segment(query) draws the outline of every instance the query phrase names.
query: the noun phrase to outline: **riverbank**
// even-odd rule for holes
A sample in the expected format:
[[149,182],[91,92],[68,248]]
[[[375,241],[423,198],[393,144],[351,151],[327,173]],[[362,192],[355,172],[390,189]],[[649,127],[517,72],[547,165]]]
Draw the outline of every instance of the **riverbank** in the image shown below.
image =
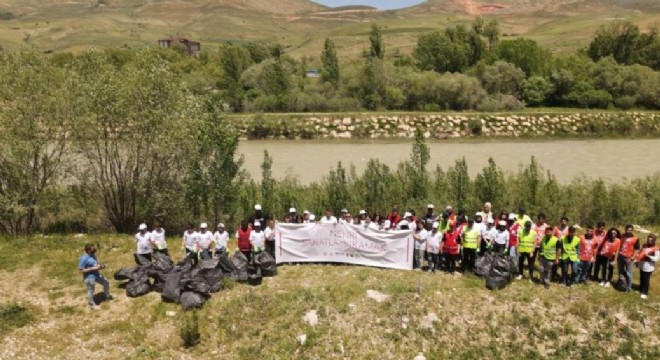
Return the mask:
[[227,119],[241,132],[241,139],[412,139],[417,128],[422,128],[425,139],[496,138],[519,138],[570,137],[575,138],[660,137],[660,112],[584,111],[567,111],[559,109],[545,112],[489,113],[354,113],[328,114],[260,114],[227,116]]

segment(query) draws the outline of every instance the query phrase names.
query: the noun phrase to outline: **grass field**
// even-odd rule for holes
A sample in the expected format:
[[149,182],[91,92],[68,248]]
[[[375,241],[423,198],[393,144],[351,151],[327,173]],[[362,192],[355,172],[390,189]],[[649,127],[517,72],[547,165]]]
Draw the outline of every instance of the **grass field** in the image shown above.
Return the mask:
[[[660,281],[656,275],[652,281],[650,298],[643,302],[636,293],[626,294],[592,284],[565,288],[555,284],[548,291],[523,279],[498,292],[485,289],[483,280],[476,277],[389,270],[352,266],[294,265],[280,267],[278,276],[266,279],[259,288],[236,283],[214,295],[199,313],[201,343],[192,349],[184,349],[178,332],[184,315],[179,305],[162,303],[157,293],[134,299],[126,297],[115,281],[110,281],[116,299],[102,304],[100,311],[93,312],[85,306],[85,290],[76,268],[83,244],[89,241],[100,244],[99,259],[109,267],[104,272],[109,278],[120,267],[132,265],[132,238],[121,234],[83,237],[62,236],[6,239],[0,240],[0,325],[0,359],[82,358],[123,359],[198,358],[219,357],[234,359],[411,359],[421,352],[429,359],[525,358],[650,359],[660,357]],[[379,303],[366,296],[368,290],[376,290],[390,297]],[[311,326],[302,317],[313,309],[318,313],[318,324]],[[170,249],[178,249],[179,242],[170,240]],[[302,346],[296,338],[304,333],[306,341]]]
[[340,56],[347,58],[359,57],[367,46],[367,34],[373,21],[383,26],[388,54],[409,53],[414,46],[420,33],[461,23],[470,23],[477,15],[500,20],[504,39],[523,36],[535,39],[558,54],[569,54],[586,45],[598,26],[619,19],[629,20],[645,28],[660,21],[660,8],[653,2],[635,2],[636,6],[620,7],[617,2],[608,0],[558,0],[539,2],[516,0],[504,0],[497,3],[504,7],[494,12],[478,6],[487,2],[463,0],[434,1],[411,8],[394,11],[346,8],[338,11],[324,8],[305,0],[244,1],[224,0],[168,1],[109,0],[102,7],[93,1],[72,1],[64,2],[27,0],[0,0],[0,12],[12,12],[14,19],[0,20],[0,45],[9,49],[30,44],[43,50],[56,51],[78,51],[95,47],[155,45],[158,39],[172,35],[185,36],[202,41],[202,49],[209,49],[224,41],[269,41],[283,43],[292,56],[316,56],[320,53],[325,37],[335,39]]

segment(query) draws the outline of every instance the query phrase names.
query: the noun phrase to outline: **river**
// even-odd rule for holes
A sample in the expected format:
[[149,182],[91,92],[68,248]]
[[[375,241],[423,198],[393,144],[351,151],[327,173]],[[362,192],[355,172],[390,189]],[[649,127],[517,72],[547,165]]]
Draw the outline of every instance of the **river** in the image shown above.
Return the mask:
[[[445,169],[453,164],[455,160],[465,156],[470,174],[475,176],[487,163],[488,158],[492,157],[499,166],[506,171],[515,171],[523,164],[527,164],[534,155],[543,168],[554,173],[559,181],[567,182],[579,175],[602,178],[608,182],[619,181],[624,177],[630,178],[647,176],[660,171],[660,160],[654,156],[660,153],[660,139],[600,139],[596,140],[485,140],[431,141],[426,143],[430,146],[431,159],[428,170],[434,169],[438,165]],[[356,141],[328,140],[266,140],[260,141],[241,141],[238,152],[245,156],[245,167],[254,180],[260,181],[264,149],[268,150],[273,159],[273,176],[279,180],[288,175],[295,175],[304,184],[322,179],[340,161],[347,167],[352,163],[360,174],[364,170],[369,159],[376,158],[394,169],[399,162],[410,159],[412,142],[400,140]]]

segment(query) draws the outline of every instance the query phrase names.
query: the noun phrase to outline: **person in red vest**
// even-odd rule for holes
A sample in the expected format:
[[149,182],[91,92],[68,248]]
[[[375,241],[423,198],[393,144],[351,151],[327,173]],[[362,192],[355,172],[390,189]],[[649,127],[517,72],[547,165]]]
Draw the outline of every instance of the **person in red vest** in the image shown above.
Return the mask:
[[[607,235],[607,231],[605,229],[605,223],[603,222],[598,222],[598,223],[594,232],[593,231],[595,246],[597,248],[599,248],[602,243]],[[593,281],[597,281],[598,277],[598,275],[595,270],[595,266],[591,266],[591,278]]]
[[456,269],[456,263],[459,258],[460,251],[460,247],[462,231],[462,227],[456,227],[455,223],[450,223],[449,228],[443,235],[442,252],[445,258],[446,271],[453,275]]
[[647,238],[647,242],[638,254],[636,261],[640,270],[640,290],[642,299],[647,299],[650,285],[650,277],[655,268],[655,264],[660,258],[660,251],[656,244],[656,236],[653,234],[649,234]]
[[599,245],[594,235],[594,231],[593,226],[587,226],[586,233],[582,236],[580,238],[579,252],[580,268],[578,272],[578,283],[586,283],[596,259],[596,252]]
[[518,250],[518,233],[520,229],[520,225],[518,221],[516,221],[516,214],[511,213],[507,221],[507,230],[509,233],[509,247],[508,252],[511,259],[517,264]]
[[250,238],[250,234],[252,230],[249,226],[248,220],[243,220],[239,229],[237,229],[236,236],[238,249],[242,253],[247,257],[248,261],[251,259],[252,249]]
[[598,280],[598,275],[602,266],[602,277],[599,284],[600,286],[609,287],[613,276],[613,271],[614,265],[621,241],[619,238],[620,237],[620,233],[618,229],[613,227],[608,230],[606,238],[600,245],[598,249],[595,268],[595,272]]
[[637,257],[637,254],[641,247],[638,238],[634,234],[632,225],[625,225],[625,233],[621,240],[618,257],[618,267],[619,277],[623,282],[623,291],[627,292],[631,291],[633,276],[633,271],[634,261]]
[[386,217],[387,221],[388,219],[390,223],[390,228],[396,229],[394,228],[396,228],[398,224],[402,219],[398,211],[398,207],[394,206],[391,211]]

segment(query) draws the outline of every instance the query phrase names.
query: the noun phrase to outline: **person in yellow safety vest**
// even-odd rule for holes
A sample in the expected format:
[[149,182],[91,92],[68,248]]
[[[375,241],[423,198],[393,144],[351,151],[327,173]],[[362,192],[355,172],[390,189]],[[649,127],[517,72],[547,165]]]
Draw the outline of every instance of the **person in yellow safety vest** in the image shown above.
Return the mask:
[[[573,226],[569,226],[567,235],[562,238],[559,242],[558,248],[561,248],[561,258],[562,280],[563,285],[568,286],[572,285],[576,280],[578,270],[579,258],[579,249],[580,241],[579,237],[575,235],[575,229]],[[570,266],[571,272],[570,278],[568,275],[568,270]]]
[[520,207],[519,206],[517,214],[515,214],[515,218],[520,228],[523,228],[528,221],[531,223],[532,219],[527,215],[524,208]]
[[537,237],[536,231],[532,230],[532,221],[528,219],[524,224],[523,230],[519,232],[518,237],[519,244],[518,247],[519,254],[518,261],[518,268],[519,274],[517,277],[518,280],[522,279],[522,275],[524,270],[524,264],[526,259],[529,270],[529,280],[533,280],[534,264],[533,256]]
[[450,218],[450,214],[446,211],[442,213],[441,220],[439,223],[438,227],[438,231],[442,233],[445,233],[449,228],[452,221]]
[[560,251],[557,246],[558,244],[558,239],[553,234],[553,227],[546,227],[545,236],[541,239],[540,250],[541,276],[541,281],[547,289],[550,285],[553,270],[553,266],[559,265]]
[[463,258],[462,263],[464,272],[472,272],[474,269],[477,251],[478,251],[481,241],[480,229],[474,225],[474,220],[470,219],[468,222],[467,227],[464,228],[462,236],[463,238]]

